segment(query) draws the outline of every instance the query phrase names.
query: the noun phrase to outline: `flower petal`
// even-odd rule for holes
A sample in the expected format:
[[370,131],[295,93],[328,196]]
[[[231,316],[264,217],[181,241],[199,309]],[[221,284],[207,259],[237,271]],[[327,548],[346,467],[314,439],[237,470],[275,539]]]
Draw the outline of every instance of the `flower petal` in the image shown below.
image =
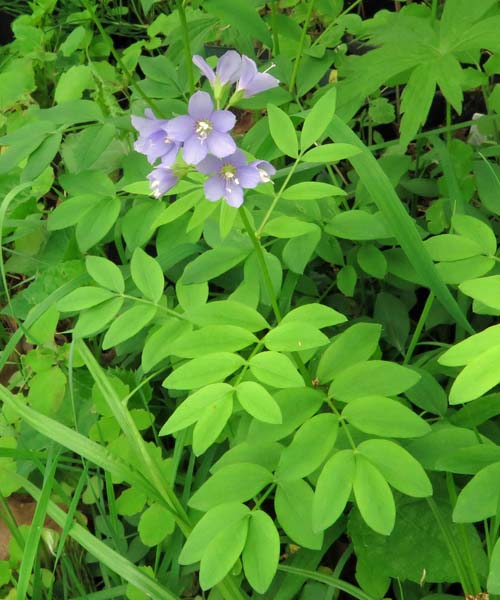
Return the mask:
[[197,170],[201,173],[207,175],[217,173],[221,168],[223,164],[221,160],[211,155],[209,155],[199,163],[197,165]]
[[219,79],[222,84],[233,83],[237,80],[240,72],[242,58],[235,50],[229,50],[219,59],[216,70],[216,73]]
[[219,176],[214,176],[207,180],[204,185],[204,189],[206,198],[210,201],[216,201],[223,197],[225,193],[225,187],[224,182]]
[[238,168],[236,173],[240,186],[244,188],[254,188],[262,182],[261,177],[259,172],[257,168],[250,166],[244,166]]
[[223,162],[226,164],[230,164],[236,167],[246,166],[247,162],[246,156],[242,150],[237,149],[234,153],[230,155],[225,157]]
[[194,64],[198,67],[204,76],[208,79],[211,84],[213,84],[215,80],[215,75],[214,71],[208,64],[203,57],[198,55],[194,55],[192,60]]
[[185,141],[183,149],[183,157],[186,163],[196,165],[200,162],[207,156],[208,150],[206,140],[200,139],[197,135],[193,135]]
[[212,154],[220,158],[227,156],[233,153],[236,149],[236,145],[234,141],[230,135],[226,133],[221,133],[215,130],[213,130],[207,138],[208,148]]
[[175,161],[181,144],[175,143],[171,143],[166,145],[167,150],[166,151],[161,158],[160,166],[170,167]]
[[190,116],[186,115],[173,118],[169,121],[166,127],[166,130],[169,138],[178,142],[183,142],[193,135],[195,127],[195,122]]
[[193,119],[197,120],[206,119],[210,119],[211,115],[213,111],[213,102],[210,96],[207,92],[199,91],[193,94],[189,100],[188,109],[189,114]]
[[253,79],[248,84],[245,88],[245,97],[249,97],[275,87],[279,85],[279,80],[274,77],[268,73],[257,73]]
[[150,182],[150,187],[155,198],[158,198],[163,195],[177,183],[179,179],[173,172],[172,170],[168,168],[158,167],[151,172],[147,177]]
[[256,64],[253,60],[246,56],[242,56],[242,59],[240,77],[237,86],[237,90],[246,89],[253,79],[257,73],[257,68]]
[[229,205],[236,208],[243,204],[243,191],[241,187],[235,185],[230,188],[225,190],[224,198]]
[[234,126],[236,121],[236,117],[231,111],[225,110],[216,110],[211,116],[211,121],[215,130],[222,132],[227,132],[231,130]]

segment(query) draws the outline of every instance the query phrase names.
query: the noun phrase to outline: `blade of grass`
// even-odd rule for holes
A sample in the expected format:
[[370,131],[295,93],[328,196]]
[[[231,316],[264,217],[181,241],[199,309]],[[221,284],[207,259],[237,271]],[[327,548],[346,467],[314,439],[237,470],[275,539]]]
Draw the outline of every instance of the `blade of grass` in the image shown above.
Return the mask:
[[314,571],[288,566],[280,565],[277,570],[295,575],[302,578],[316,581],[345,592],[351,596],[360,600],[377,600],[372,596],[371,596],[359,588],[349,583],[329,575],[328,575]]
[[458,213],[463,214],[465,211],[465,200],[456,177],[448,146],[440,139],[436,136],[431,136],[430,140],[434,147],[435,148],[448,190],[448,195],[451,203],[452,215]]
[[26,600],[31,575],[35,560],[39,547],[40,539],[47,512],[56,470],[58,463],[57,453],[53,459],[50,454],[46,466],[44,477],[43,486],[38,498],[34,514],[27,537],[19,570],[16,596],[18,600]]
[[117,598],[121,598],[125,597],[127,586],[122,584],[121,586],[117,586],[111,589],[102,590],[98,592],[88,594],[84,596],[80,596],[71,598],[70,600],[111,600]]
[[422,241],[414,223],[401,202],[387,176],[369,150],[359,139],[356,135],[338,116],[334,116],[328,131],[330,136],[335,142],[348,143],[356,146],[362,150],[360,154],[353,156],[350,160],[373,200],[386,219],[400,245],[413,267],[449,314],[453,317],[456,323],[472,334],[474,330],[461,310],[452,294],[440,276]]
[[[69,535],[95,558],[114,572],[149,596],[158,600],[179,600],[179,597],[146,574],[125,558],[110,548],[103,542],[98,539],[85,528],[74,522]],[[18,482],[37,502],[41,502],[43,492],[28,480],[16,473],[9,472],[8,476]],[[49,499],[46,503],[46,511],[49,515],[59,526],[64,527],[68,514]]]

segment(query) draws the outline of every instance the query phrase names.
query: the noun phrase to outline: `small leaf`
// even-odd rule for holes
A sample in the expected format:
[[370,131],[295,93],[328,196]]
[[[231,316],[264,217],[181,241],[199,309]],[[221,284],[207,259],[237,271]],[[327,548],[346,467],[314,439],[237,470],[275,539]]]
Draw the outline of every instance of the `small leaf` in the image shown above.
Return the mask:
[[77,223],[75,234],[79,249],[83,252],[85,252],[104,238],[116,221],[119,215],[121,206],[120,201],[116,196],[111,198],[99,198],[99,202],[93,206],[92,210],[87,212],[81,216]]
[[84,286],[71,292],[57,303],[57,309],[62,312],[74,312],[88,309],[115,297],[115,294],[106,289],[92,286]]
[[192,323],[199,326],[214,325],[231,325],[238,326],[253,332],[268,328],[268,324],[258,311],[242,303],[230,300],[223,300],[221,301],[214,301],[187,311],[185,315]]
[[283,192],[282,197],[286,200],[293,200],[297,201],[304,200],[313,200],[330,197],[347,195],[345,191],[338,187],[330,184],[312,181],[314,182],[303,182],[295,184],[289,187]]
[[270,133],[277,147],[286,155],[294,158],[298,158],[298,144],[294,126],[289,116],[282,110],[276,106],[268,104],[267,109],[268,113]]
[[497,514],[500,497],[500,462],[496,462],[482,469],[467,483],[458,496],[453,513],[453,521],[459,523],[469,523],[482,521]]
[[156,306],[137,304],[123,313],[112,323],[103,340],[102,345],[103,349],[108,349],[121,343],[129,339],[138,333],[153,319],[156,314],[157,310]]
[[281,410],[271,394],[262,386],[256,382],[246,381],[239,384],[236,389],[237,397],[238,400],[246,412],[255,418],[263,422],[275,424],[282,424],[282,417]]
[[113,320],[123,305],[124,299],[118,296],[81,313],[73,331],[73,335],[75,339],[80,338],[87,337],[96,333],[105,327],[109,322]]
[[225,379],[245,363],[244,359],[237,354],[225,352],[216,352],[209,355],[191,360],[185,363],[170,374],[164,381],[162,385],[168,389],[187,390],[195,389],[212,383],[216,383]]
[[374,395],[354,399],[349,402],[342,411],[342,416],[348,420],[350,424],[365,433],[390,437],[410,438],[424,436],[432,430],[427,422],[401,403],[386,397]]
[[254,510],[251,514],[246,543],[243,551],[242,558],[245,575],[252,588],[260,594],[264,594],[269,587],[277,570],[280,552],[280,540],[278,532],[272,519],[264,512],[260,510]]
[[221,468],[200,487],[193,495],[189,501],[189,506],[202,511],[207,511],[219,504],[235,501],[244,502],[253,498],[267,485],[273,481],[273,476],[269,471],[260,465],[248,463],[237,463]]
[[291,323],[280,323],[276,328],[271,330],[264,338],[264,344],[270,350],[276,351],[291,352],[311,349],[323,346],[329,342],[328,337],[315,327],[305,322],[296,321]]
[[210,325],[194,331],[187,331],[171,343],[171,354],[185,358],[194,358],[204,356],[210,353],[219,352],[234,352],[242,349],[258,341],[256,337],[246,329],[232,325]]
[[307,116],[304,122],[301,133],[300,141],[301,149],[304,150],[309,147],[321,137],[330,123],[335,112],[336,102],[336,87],[332,86],[314,105]]
[[282,453],[277,470],[277,476],[280,481],[289,481],[305,478],[321,465],[331,451],[336,441],[338,430],[338,419],[334,414],[324,413],[312,417],[298,429],[291,443]]
[[304,386],[304,381],[289,358],[281,353],[268,351],[270,352],[262,352],[253,357],[249,361],[250,371],[258,380],[267,385],[277,388],[291,388]]
[[454,381],[449,394],[449,404],[454,405],[469,402],[481,397],[485,394],[500,382],[500,372],[498,368],[500,357],[500,345],[496,345],[482,353],[466,365],[466,366]]
[[387,482],[379,470],[361,455],[357,455],[355,473],[353,487],[356,503],[363,519],[370,528],[383,535],[389,535],[394,527],[396,510],[393,495]]
[[413,70],[401,97],[401,112],[403,115],[400,128],[401,144],[405,147],[413,139],[420,126],[424,124],[427,118],[432,101],[434,97],[436,88],[435,69],[432,63],[426,63],[418,66]]
[[154,303],[158,303],[163,293],[164,285],[164,278],[162,270],[160,266],[156,260],[150,256],[140,248],[136,248],[132,256],[130,265],[132,278],[135,284],[145,297]]
[[321,531],[327,528],[337,521],[343,512],[351,493],[355,469],[354,454],[352,450],[341,450],[335,454],[324,466],[318,479],[313,504],[313,525],[315,531]]
[[242,248],[238,246],[222,246],[206,251],[189,263],[184,270],[183,276],[183,280],[186,284],[201,283],[211,280],[227,272],[245,260],[252,251],[251,247]]
[[105,258],[97,256],[86,256],[86,267],[89,274],[98,284],[106,288],[114,291],[120,294],[124,294],[125,286],[123,276],[118,266],[109,260]]
[[142,543],[148,546],[153,547],[159,544],[169,535],[175,530],[175,521],[171,513],[166,508],[159,504],[153,504],[144,511],[139,520],[138,531]]
[[305,162],[312,162],[325,163],[336,162],[347,159],[348,159],[361,153],[361,149],[349,144],[341,143],[334,144],[325,144],[312,149],[305,153],[302,159]]
[[227,423],[232,414],[233,406],[233,400],[232,395],[226,395],[213,402],[203,414],[197,422],[193,431],[193,451],[195,456],[199,456],[203,453],[215,442]]
[[305,322],[319,329],[326,327],[330,327],[347,321],[347,317],[330,307],[319,303],[313,303],[302,305],[293,309],[285,315],[280,324],[286,324],[298,322]]
[[500,539],[497,539],[490,560],[489,572],[487,582],[487,589],[490,594],[496,595],[500,594]]

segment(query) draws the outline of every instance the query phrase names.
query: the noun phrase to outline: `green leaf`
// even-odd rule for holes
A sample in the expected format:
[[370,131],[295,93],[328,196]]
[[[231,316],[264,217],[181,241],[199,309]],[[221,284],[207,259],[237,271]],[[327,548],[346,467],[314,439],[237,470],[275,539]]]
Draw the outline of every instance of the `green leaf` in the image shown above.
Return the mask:
[[317,482],[313,504],[313,525],[315,531],[321,531],[326,529],[338,520],[342,514],[351,494],[355,470],[354,454],[352,450],[342,450],[335,453],[333,457],[329,459],[323,468],[320,474]]
[[89,274],[98,284],[119,294],[123,294],[125,289],[124,279],[119,267],[109,260],[105,258],[97,256],[87,256],[85,259],[87,270]]
[[33,181],[49,166],[56,155],[59,149],[62,137],[62,133],[58,132],[46,138],[30,156],[27,163],[22,172],[21,181]]
[[179,336],[191,329],[191,325],[187,321],[173,318],[166,321],[160,328],[155,330],[152,334],[148,336],[144,345],[142,353],[141,364],[145,372],[149,371],[166,358],[171,355],[171,347]]
[[245,381],[236,386],[237,399],[247,413],[260,421],[273,424],[282,424],[282,419],[281,409],[272,396],[265,388],[256,382],[249,381]]
[[137,304],[124,312],[115,320],[114,320],[103,339],[102,346],[105,350],[115,346],[129,339],[141,331],[145,326],[149,324],[156,314],[157,310],[157,306],[146,305],[137,303]]
[[479,333],[473,335],[453,346],[446,351],[439,357],[438,362],[443,365],[453,367],[463,366],[468,364],[485,352],[500,344],[500,324],[488,327]]
[[244,502],[254,498],[267,485],[273,481],[272,473],[260,465],[249,463],[240,463],[226,466],[221,468],[200,487],[193,495],[189,501],[188,506],[205,512],[218,505],[227,502]]
[[316,229],[316,225],[298,219],[294,217],[286,216],[280,216],[282,217],[277,217],[269,221],[265,226],[263,231],[265,235],[273,236],[279,238],[284,238],[286,239],[303,235],[315,230]]
[[269,352],[262,352],[252,357],[249,361],[250,371],[259,381],[267,385],[277,388],[290,388],[304,386],[304,381],[297,371],[290,359],[286,356],[277,352],[267,351]]
[[84,90],[93,88],[95,85],[89,65],[73,65],[66,71],[61,74],[56,86],[54,95],[56,103],[60,104],[68,101],[80,99]]
[[285,189],[282,196],[285,200],[292,200],[296,201],[309,200],[313,200],[336,196],[342,196],[347,195],[345,191],[338,187],[330,184],[312,181],[314,182],[303,182],[295,184]]
[[417,66],[412,72],[401,98],[401,112],[403,115],[400,128],[401,144],[406,147],[416,134],[420,126],[424,124],[427,118],[435,92],[436,87],[435,70],[433,63],[428,63]]
[[349,144],[339,143],[334,144],[325,144],[312,149],[305,153],[302,159],[305,162],[310,162],[327,163],[336,162],[350,158],[359,154],[361,150],[355,146]]
[[264,594],[269,587],[275,575],[278,565],[280,553],[280,540],[278,532],[272,519],[264,512],[260,510],[253,510],[250,517],[246,543],[242,555],[242,559],[245,575],[252,588],[260,594]]
[[160,430],[159,435],[165,435],[170,434],[188,427],[200,419],[204,412],[211,410],[213,404],[226,397],[232,398],[233,388],[229,384],[223,383],[215,383],[204,387],[191,395],[181,403]]
[[336,215],[331,219],[325,229],[329,233],[337,237],[358,241],[377,240],[394,237],[387,227],[380,213],[374,214],[361,210],[355,210],[353,209]]
[[245,0],[205,0],[204,5],[204,10],[218,17],[224,25],[228,24],[234,27],[243,35],[258,39],[263,42],[267,47],[272,47],[272,40],[268,29],[265,23],[252,3]]
[[122,307],[124,299],[119,297],[106,301],[82,313],[79,318],[73,330],[73,336],[76,338],[83,338],[95,334],[105,327],[113,319]]
[[304,122],[301,133],[300,142],[301,149],[304,150],[308,148],[322,136],[330,122],[335,112],[336,102],[336,89],[333,85],[314,105],[307,116]]
[[91,210],[82,215],[77,224],[76,229],[76,238],[80,251],[85,252],[100,241],[106,235],[117,220],[121,207],[120,200],[116,197],[110,198],[99,198],[99,202],[93,206]]
[[305,322],[295,321],[290,323],[281,323],[264,337],[264,344],[270,350],[276,351],[291,352],[311,349],[323,346],[329,342],[328,337],[312,325]]
[[73,291],[58,302],[56,306],[59,311],[64,312],[74,312],[84,310],[95,306],[115,297],[115,294],[109,290],[98,287],[90,286],[84,286]]
[[452,225],[455,231],[462,236],[478,244],[482,248],[482,253],[488,256],[494,256],[497,249],[497,243],[495,234],[490,226],[482,221],[468,215],[456,214],[451,219]]
[[200,561],[209,544],[217,534],[227,528],[231,528],[235,524],[248,517],[250,511],[247,506],[235,502],[231,502],[217,506],[206,513],[195,526],[189,535],[183,547],[178,559],[179,565],[189,565]]
[[202,306],[194,308],[186,312],[185,315],[192,323],[199,326],[212,325],[231,325],[238,326],[253,332],[268,328],[269,326],[265,319],[255,310],[244,304],[230,300],[224,300],[220,301],[214,301]]
[[424,241],[424,245],[434,261],[453,261],[460,260],[480,255],[483,253],[481,246],[474,241],[455,234],[444,234],[431,237]]
[[184,270],[183,277],[184,283],[189,284],[206,282],[219,276],[225,273],[245,260],[252,251],[250,247],[242,248],[238,246],[222,246],[204,252],[188,264]]
[[381,333],[381,325],[373,323],[356,323],[339,335],[335,337],[331,344],[322,355],[319,362],[316,376],[322,384],[329,382],[337,375],[346,368],[362,361],[368,360],[375,352],[377,348]]
[[158,303],[163,293],[164,285],[164,278],[162,270],[160,266],[156,260],[150,256],[140,248],[136,248],[132,256],[130,265],[132,278],[134,283],[144,296],[146,298],[154,303]]
[[420,437],[432,431],[427,422],[398,401],[378,395],[371,395],[353,399],[345,407],[342,412],[342,416],[348,420],[350,424],[365,433],[390,437],[409,438]]
[[242,349],[258,341],[256,337],[246,329],[232,325],[210,325],[194,331],[186,331],[169,345],[170,350],[169,353],[173,355],[185,358],[195,358],[204,356],[207,354],[217,352],[234,352]]
[[283,420],[281,424],[274,424],[266,423],[256,420],[251,422],[248,432],[248,440],[258,440],[262,443],[268,443],[283,439],[298,429],[305,421],[316,413],[324,401],[324,394],[317,390],[310,388],[300,387],[293,389],[286,389],[278,391],[273,395],[276,402],[280,408]]
[[[373,244],[364,244],[359,249],[356,256],[359,266],[369,275],[378,279],[382,279],[386,276],[388,267],[386,258],[381,250]],[[380,294],[377,299],[380,297]]]
[[490,561],[488,578],[487,583],[487,589],[490,594],[494,594],[496,595],[500,593],[500,539],[497,539],[491,555]]
[[409,389],[419,381],[420,377],[416,372],[410,369],[388,361],[375,360],[371,361],[360,362],[348,367],[339,373],[330,386],[329,393],[339,400],[346,402],[365,396],[373,395],[388,396],[397,395]]
[[77,224],[81,218],[96,207],[102,201],[99,196],[87,194],[83,194],[63,201],[49,214],[47,221],[47,227],[49,231],[54,231],[66,228]]
[[207,590],[221,581],[229,572],[236,562],[244,548],[246,542],[249,524],[249,518],[244,518],[227,526],[214,537],[210,542],[206,548],[201,559],[200,566],[200,585],[203,590]]
[[313,492],[308,484],[303,480],[297,480],[292,482],[280,482],[275,495],[274,505],[277,518],[281,526],[287,535],[296,543],[301,546],[315,550],[320,550],[323,540],[323,534],[314,532],[312,526],[312,514]]
[[233,401],[232,394],[223,396],[211,404],[208,410],[205,410],[203,414],[197,422],[193,431],[193,451],[195,456],[199,456],[207,450],[217,439],[231,416],[233,408]]
[[500,345],[496,345],[480,354],[470,362],[466,366],[454,381],[449,394],[449,403],[453,405],[469,402],[482,396],[495,386],[500,382],[500,373],[497,367],[500,356]]
[[175,370],[164,380],[162,385],[168,389],[189,390],[198,388],[212,383],[216,383],[225,379],[245,363],[244,359],[237,354],[226,352],[216,352],[203,357],[196,358],[185,363]]
[[286,244],[283,251],[283,264],[296,274],[302,274],[309,262],[321,238],[321,232],[320,228],[316,226],[315,230],[302,236],[290,239]]
[[140,539],[145,546],[154,547],[161,543],[168,535],[172,534],[175,528],[175,522],[170,512],[165,509],[161,504],[152,504],[141,515],[138,526],[138,531]]
[[389,535],[394,528],[396,511],[393,495],[387,482],[379,470],[361,455],[356,455],[356,463],[354,480],[353,485],[354,494],[357,506],[366,524],[375,531],[383,535]]
[[277,147],[286,155],[294,158],[298,158],[298,144],[294,126],[289,116],[282,110],[273,104],[268,104],[267,107],[270,133]]
[[459,287],[460,291],[466,295],[496,310],[500,310],[500,274],[487,277],[483,277],[475,279],[471,279],[460,284]]
[[112,124],[108,122],[101,125],[91,125],[86,127],[78,133],[67,135],[61,149],[61,153],[67,168],[70,173],[79,174],[85,170],[94,168],[97,162],[116,137],[116,127]]
[[346,317],[332,308],[323,304],[316,303],[302,305],[293,309],[282,318],[281,325],[298,322],[305,322],[319,329],[326,327],[334,326],[347,321]]
[[291,481],[304,478],[317,469],[330,453],[336,441],[339,423],[335,415],[328,413],[322,413],[314,416],[308,420],[299,428],[290,444],[282,453],[277,470],[277,476],[280,481]]
[[421,465],[409,452],[397,444],[391,441],[374,439],[363,442],[358,446],[357,450],[371,462],[381,473],[388,482],[391,485],[399,491],[410,496],[417,497],[427,497],[432,495],[432,486],[430,481]]
[[453,513],[453,521],[459,523],[470,523],[484,520],[497,514],[500,497],[500,461],[483,468],[467,483],[458,496]]
[[[482,160],[478,160],[474,161],[473,166],[478,195],[483,206],[492,213],[498,215],[500,214],[500,168],[495,164],[490,162],[480,154]],[[496,239],[495,244],[496,247]]]

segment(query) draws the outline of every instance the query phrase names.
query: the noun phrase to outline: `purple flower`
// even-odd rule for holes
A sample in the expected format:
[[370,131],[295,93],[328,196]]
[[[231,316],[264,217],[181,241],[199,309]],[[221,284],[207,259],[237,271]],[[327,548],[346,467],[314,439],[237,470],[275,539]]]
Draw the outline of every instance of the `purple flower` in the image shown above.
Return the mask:
[[239,75],[241,67],[241,56],[234,50],[228,51],[219,58],[215,72],[207,63],[204,58],[198,55],[193,55],[193,62],[205,76],[213,87],[217,80],[219,85],[222,86],[231,83],[235,83]]
[[145,117],[131,116],[132,126],[139,132],[139,137],[134,143],[134,149],[138,152],[146,155],[148,162],[152,165],[158,158],[162,158],[162,163],[169,165],[175,161],[180,145],[172,140],[168,135],[166,131],[168,120],[160,119],[156,118],[150,109],[145,109]]
[[177,117],[169,121],[166,127],[169,138],[177,142],[183,142],[183,157],[187,164],[197,164],[205,158],[209,152],[220,158],[230,155],[236,150],[236,144],[228,133],[234,126],[236,119],[232,112],[225,110],[214,110],[213,102],[209,94],[205,92],[199,91],[192,95],[189,101],[188,110],[189,114]]
[[249,166],[257,168],[262,182],[270,182],[271,178],[276,172],[276,170],[272,164],[267,161],[263,160],[258,160],[251,162]]
[[261,176],[258,169],[255,165],[248,165],[244,154],[241,150],[237,150],[232,154],[222,159],[219,159],[213,156],[208,156],[196,166],[201,173],[212,175],[205,183],[204,187],[206,198],[210,201],[216,201],[222,197],[230,206],[239,207],[243,202],[243,188],[255,188],[261,181]]
[[279,85],[279,80],[266,72],[275,65],[271,65],[266,71],[260,73],[257,69],[256,63],[251,59],[246,56],[242,56],[241,72],[235,93],[244,92],[243,97],[249,97],[277,86]]
[[170,189],[179,181],[179,177],[175,173],[173,169],[171,169],[169,165],[165,165],[162,163],[146,176],[150,182],[150,188],[154,197],[159,198],[165,194]]

